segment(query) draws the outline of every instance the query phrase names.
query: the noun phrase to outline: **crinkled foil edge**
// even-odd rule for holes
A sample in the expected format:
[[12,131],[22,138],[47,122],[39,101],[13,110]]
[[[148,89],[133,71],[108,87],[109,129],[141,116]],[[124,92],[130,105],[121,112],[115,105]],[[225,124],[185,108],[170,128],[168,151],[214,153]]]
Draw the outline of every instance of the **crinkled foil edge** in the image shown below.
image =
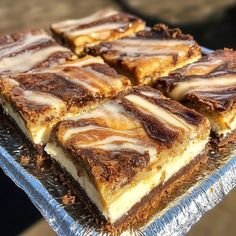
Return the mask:
[[[138,233],[141,235],[156,235],[161,236],[176,235],[184,235],[191,227],[194,224],[208,211],[217,205],[236,185],[236,157],[232,157],[226,162],[224,166],[219,169],[212,175],[206,179],[202,180],[195,186],[187,191],[187,193],[183,196],[159,217]],[[6,175],[10,177],[15,184],[20,188],[24,190],[30,199],[58,235],[85,235],[82,226],[71,217],[63,207],[47,190],[39,180],[38,180],[26,170],[17,162],[9,154],[4,148],[0,147],[0,166]],[[91,229],[86,235],[99,235]],[[127,232],[123,235],[132,234]]]
[[236,185],[236,157],[232,157],[224,166],[219,169],[212,175],[205,179],[201,181],[194,187],[187,192],[182,198],[182,199],[175,204],[163,214],[160,218],[156,220],[147,227],[142,235],[157,235],[164,236],[168,235],[177,236],[182,235],[188,232],[191,227],[208,211],[216,206]]

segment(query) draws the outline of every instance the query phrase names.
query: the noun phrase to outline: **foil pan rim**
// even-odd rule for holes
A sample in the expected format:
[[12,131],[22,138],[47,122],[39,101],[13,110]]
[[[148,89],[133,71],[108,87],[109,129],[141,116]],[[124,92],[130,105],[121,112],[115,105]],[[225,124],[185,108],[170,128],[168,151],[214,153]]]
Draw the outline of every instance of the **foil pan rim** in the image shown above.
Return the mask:
[[[219,169],[212,175],[202,180],[195,186],[187,191],[177,202],[158,218],[157,218],[151,223],[138,233],[142,235],[182,235],[186,233],[206,212],[216,206],[236,185],[236,156],[234,156],[226,162],[224,166]],[[60,203],[50,194],[39,180],[38,180],[16,161],[12,157],[4,148],[0,146],[0,166],[6,175],[9,176],[16,185],[25,191],[25,192],[36,207],[41,213],[58,235],[83,235],[82,228],[64,209]],[[94,235],[98,233],[90,232]]]
[[[49,224],[58,235],[66,236],[67,235],[64,231],[61,226],[62,225],[61,220],[66,218],[65,222],[68,226],[73,224],[73,220],[62,207],[60,209],[60,205],[54,198],[46,189],[40,181],[39,181],[31,174],[21,166],[18,162],[14,161],[12,157],[4,148],[0,146],[0,166],[5,174],[20,188],[25,192],[35,206],[40,212],[43,216],[48,222]],[[45,201],[48,206],[46,209],[45,205]],[[49,212],[48,208],[53,210],[50,211]]]
[[186,234],[193,225],[198,222],[205,213],[213,208],[220,203],[223,198],[232,190],[236,187],[236,156],[234,156],[227,161],[223,167],[219,169],[212,175],[203,180],[191,189],[189,189],[185,195],[173,206],[164,213],[160,218],[156,220],[148,226],[145,230],[144,235],[152,235],[154,228],[156,235],[175,235],[177,236]]

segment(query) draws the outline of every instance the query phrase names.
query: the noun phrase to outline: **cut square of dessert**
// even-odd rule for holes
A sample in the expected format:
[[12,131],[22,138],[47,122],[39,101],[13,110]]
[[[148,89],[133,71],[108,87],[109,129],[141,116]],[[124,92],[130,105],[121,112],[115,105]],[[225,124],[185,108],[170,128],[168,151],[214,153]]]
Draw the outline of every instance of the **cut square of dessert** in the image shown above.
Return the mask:
[[198,61],[181,69],[176,71],[170,76],[161,78],[156,84],[156,88],[158,88],[164,92],[168,96],[187,105],[188,107],[193,108],[204,115],[210,120],[213,134],[217,139],[218,143],[220,146],[235,138],[236,134],[236,52],[231,50],[219,50],[204,57]]
[[215,51],[208,55],[206,55],[201,58],[197,61],[174,71],[169,74],[175,74],[179,76],[203,75],[214,73],[218,71],[222,71],[227,70],[227,71],[232,70],[236,70],[236,52],[231,49],[226,49],[222,50],[220,49]]
[[47,34],[44,30],[39,29],[35,30],[14,33],[9,35],[1,36],[0,39],[0,74],[10,74],[26,72],[31,71],[38,71],[63,62],[69,59],[74,59],[76,56],[68,49],[58,44],[52,37]]
[[114,96],[117,91],[128,89],[130,84],[128,79],[122,76],[117,74],[115,70],[104,63],[102,59],[89,56],[79,60],[75,61],[66,65],[51,69],[47,71],[30,73],[26,73],[2,77],[0,81],[0,102],[5,112],[9,114],[30,140],[36,145],[42,145],[46,142],[51,130],[52,126],[57,122],[65,117],[75,114],[79,114],[88,109],[92,109],[98,102],[102,102],[105,98]]
[[[92,111],[77,117],[69,118],[57,124],[54,128],[45,149],[55,162],[58,175],[67,183],[67,178],[74,181],[71,190],[74,194],[80,189],[85,194],[92,204],[100,213],[112,229],[126,226],[140,217],[143,211],[148,214],[147,206],[156,201],[160,195],[155,193],[162,189],[165,184],[174,185],[173,179],[185,168],[194,163],[198,163],[202,160],[208,141],[210,130],[209,121],[203,116],[193,110],[187,108],[177,102],[164,97],[162,93],[150,87],[132,87],[130,92],[121,94],[115,99],[105,102]],[[60,171],[57,170],[60,165]]]
[[56,38],[73,48],[77,54],[81,54],[85,47],[89,46],[105,41],[109,41],[133,34],[138,31],[142,30],[145,26],[145,22],[138,18],[134,16],[128,14],[115,11],[116,10],[108,9],[101,11],[87,17],[81,19],[67,20],[61,22],[55,23],[51,25],[51,29]]
[[112,66],[119,72],[124,74],[130,78],[135,85],[151,84],[156,81],[159,77],[167,75],[172,71],[178,68],[195,61],[200,58],[201,55],[200,48],[197,43],[193,40],[192,36],[183,34],[179,29],[170,29],[166,26],[161,24],[157,24],[150,30],[145,30],[138,32],[135,36],[124,38],[110,42],[104,42],[89,49],[89,53],[93,55],[99,55],[103,57],[106,62]]

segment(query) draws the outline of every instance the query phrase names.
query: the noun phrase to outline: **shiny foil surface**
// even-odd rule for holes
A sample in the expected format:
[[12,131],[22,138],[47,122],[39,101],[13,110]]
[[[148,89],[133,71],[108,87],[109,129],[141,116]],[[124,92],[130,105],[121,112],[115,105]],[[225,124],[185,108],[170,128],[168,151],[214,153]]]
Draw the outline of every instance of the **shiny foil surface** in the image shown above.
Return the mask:
[[[82,235],[107,235],[96,223],[94,219],[86,210],[78,200],[72,205],[66,205],[62,203],[62,198],[68,191],[51,173],[50,166],[50,162],[37,157],[33,149],[21,133],[21,131],[4,115],[0,111],[0,166],[3,170],[12,180],[17,186],[24,190],[31,200],[58,235]],[[201,168],[188,180],[182,183],[180,188],[171,194],[156,211],[157,213],[147,222],[140,226],[123,233],[123,235],[172,235],[183,235],[189,230],[191,226],[197,222],[204,213],[212,208],[222,200],[224,196],[228,194],[236,185],[236,144],[232,143],[219,150],[211,150],[207,162],[201,165]]]

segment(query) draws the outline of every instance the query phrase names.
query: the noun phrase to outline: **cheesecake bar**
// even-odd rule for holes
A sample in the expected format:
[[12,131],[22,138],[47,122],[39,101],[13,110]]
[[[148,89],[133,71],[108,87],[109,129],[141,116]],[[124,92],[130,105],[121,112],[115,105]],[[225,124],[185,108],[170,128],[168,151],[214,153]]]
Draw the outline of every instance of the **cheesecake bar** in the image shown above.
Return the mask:
[[217,140],[220,146],[236,138],[236,52],[232,50],[219,50],[209,55],[205,56],[197,62],[194,63],[176,71],[170,76],[161,78],[156,84],[155,87],[161,90],[168,96],[183,103],[189,107],[194,109],[206,116],[211,123],[213,135]]
[[173,179],[178,173],[199,158],[203,156],[209,138],[210,124],[206,118],[193,110],[187,108],[177,102],[164,97],[162,93],[150,87],[132,87],[128,93],[122,93],[116,98],[101,104],[95,109],[80,116],[67,119],[57,124],[53,129],[45,150],[62,169],[58,174],[66,184],[66,175],[75,182],[74,187],[71,191],[76,192],[79,188],[87,198],[87,205],[89,200],[108,224],[116,228],[128,223],[131,219],[138,218],[143,210],[148,214],[146,207],[150,202],[154,203],[160,194],[154,194],[166,184],[170,185],[174,184]]
[[90,16],[81,19],[67,20],[61,22],[55,23],[51,25],[51,29],[56,38],[62,42],[70,46],[74,49],[75,53],[79,54],[83,51],[86,46],[90,46],[104,41],[109,41],[133,34],[138,31],[144,29],[145,25],[144,21],[134,16],[125,13],[121,13],[110,9],[105,9],[107,10],[100,11]]
[[46,71],[17,74],[18,75],[3,76],[0,81],[0,103],[5,111],[17,124],[29,139],[37,146],[42,146],[47,140],[53,125],[57,122],[65,117],[79,114],[85,110],[93,108],[98,102],[102,102],[105,98],[114,96],[117,91],[129,88],[129,79],[117,74],[115,70],[104,63],[103,59],[89,56],[82,59]]
[[106,62],[112,66],[119,72],[124,74],[130,78],[135,85],[151,84],[156,81],[159,77],[167,75],[172,71],[176,69],[199,59],[201,55],[200,48],[197,43],[193,40],[192,36],[183,34],[179,29],[170,29],[165,25],[161,24],[157,24],[150,30],[144,30],[139,32],[134,36],[124,38],[110,42],[104,42],[89,49],[89,53],[93,55],[99,55],[103,57]]
[[232,70],[236,70],[236,52],[231,49],[225,49],[223,50],[219,49],[208,55],[206,55],[201,58],[197,61],[181,68],[176,70],[169,74],[174,74],[180,76],[202,75],[210,74],[214,73],[218,71],[222,71],[227,70],[227,71]]
[[47,68],[56,64],[62,63],[66,60],[75,57],[70,50],[57,44],[56,41],[43,30],[39,29],[40,30],[34,30],[14,33],[9,35],[1,36],[0,39],[0,75],[5,74],[10,74],[27,72],[32,71],[38,71]]

